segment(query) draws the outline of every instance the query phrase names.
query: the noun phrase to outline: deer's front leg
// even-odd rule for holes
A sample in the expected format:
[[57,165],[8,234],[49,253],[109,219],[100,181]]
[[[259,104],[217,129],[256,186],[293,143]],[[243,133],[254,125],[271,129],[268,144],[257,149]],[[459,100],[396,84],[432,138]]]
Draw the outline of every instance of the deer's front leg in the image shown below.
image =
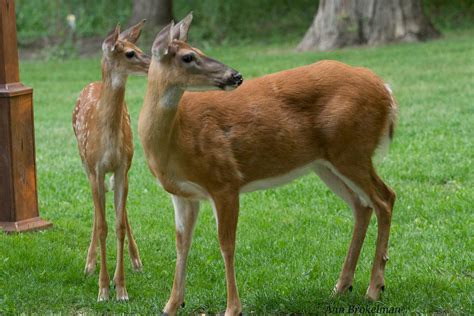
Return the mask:
[[239,208],[239,196],[238,192],[232,192],[213,197],[215,212],[217,216],[218,234],[222,256],[224,260],[226,277],[227,293],[227,305],[225,315],[239,315],[241,312],[241,305],[236,284],[234,259],[236,236]]
[[124,269],[124,242],[127,229],[126,212],[126,203],[128,192],[128,184],[127,169],[121,169],[116,171],[114,176],[115,180],[114,185],[114,201],[116,220],[115,218],[115,223],[117,239],[117,249],[116,268],[114,276],[114,281],[116,292],[116,296],[117,300],[128,300],[128,294],[126,289]]
[[185,276],[186,262],[192,239],[192,236],[199,211],[199,202],[186,199],[178,196],[171,195],[175,212],[176,238],[176,245],[177,255],[175,275],[172,292],[163,312],[168,315],[175,315],[178,309],[184,302]]
[[88,177],[91,185],[95,211],[96,231],[100,244],[100,262],[99,285],[98,301],[105,301],[109,299],[109,286],[110,280],[106,266],[106,241],[108,230],[105,215],[105,198],[104,175],[103,173],[96,174],[98,175],[93,174]]

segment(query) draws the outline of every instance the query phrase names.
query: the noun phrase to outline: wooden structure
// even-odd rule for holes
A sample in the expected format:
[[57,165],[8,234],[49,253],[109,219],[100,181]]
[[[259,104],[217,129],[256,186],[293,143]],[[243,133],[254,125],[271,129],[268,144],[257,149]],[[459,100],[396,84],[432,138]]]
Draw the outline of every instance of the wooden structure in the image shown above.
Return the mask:
[[0,0],[0,229],[6,232],[17,232],[49,228],[52,224],[39,218],[36,178],[35,149],[33,115],[32,89],[21,84],[19,77],[19,72],[16,29],[16,21],[14,0]]

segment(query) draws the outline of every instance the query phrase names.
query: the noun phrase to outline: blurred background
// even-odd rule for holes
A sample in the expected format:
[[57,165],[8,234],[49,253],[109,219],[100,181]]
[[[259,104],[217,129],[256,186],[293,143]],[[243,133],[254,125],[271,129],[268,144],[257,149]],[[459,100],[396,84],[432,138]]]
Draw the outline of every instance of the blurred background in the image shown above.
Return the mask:
[[[205,49],[217,45],[259,44],[281,44],[297,46],[311,25],[318,8],[319,0],[241,0],[235,1],[201,0],[57,0],[40,1],[17,0],[17,22],[20,51],[22,57],[45,58],[67,58],[100,53],[100,43],[106,34],[113,29],[116,23],[120,23],[124,27],[144,17],[148,19],[144,43],[149,43],[158,30],[172,18],[178,20],[190,11],[194,11],[195,17],[189,38]],[[456,29],[468,29],[474,27],[474,0],[422,0],[424,13],[441,34]]]

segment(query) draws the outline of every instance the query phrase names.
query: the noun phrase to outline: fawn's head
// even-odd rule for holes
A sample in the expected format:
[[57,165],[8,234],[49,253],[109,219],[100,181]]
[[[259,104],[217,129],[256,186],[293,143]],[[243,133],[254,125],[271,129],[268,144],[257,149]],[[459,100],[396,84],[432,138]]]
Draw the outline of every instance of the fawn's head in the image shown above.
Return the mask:
[[243,81],[241,74],[224,64],[205,55],[198,49],[191,46],[187,43],[188,32],[192,19],[192,12],[176,25],[172,22],[161,30],[156,37],[152,49],[152,68],[160,67],[160,76],[164,76],[168,83],[182,87],[185,90],[200,91],[220,89],[225,90],[231,90],[237,88]]
[[140,36],[145,20],[144,20],[120,33],[120,27],[118,24],[113,33],[105,39],[102,45],[104,60],[110,67],[111,70],[117,73],[124,74],[147,74],[150,63],[150,57],[143,53],[142,50],[135,45]]

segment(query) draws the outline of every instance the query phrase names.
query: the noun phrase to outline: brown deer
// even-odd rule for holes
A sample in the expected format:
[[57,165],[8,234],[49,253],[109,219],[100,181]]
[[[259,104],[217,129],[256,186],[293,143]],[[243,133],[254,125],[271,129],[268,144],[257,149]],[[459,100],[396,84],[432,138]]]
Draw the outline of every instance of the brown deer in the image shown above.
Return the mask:
[[124,99],[126,81],[129,74],[146,74],[150,63],[150,58],[143,53],[135,44],[139,37],[144,20],[121,33],[118,25],[113,33],[104,40],[102,47],[103,51],[102,68],[102,81],[90,83],[82,91],[76,103],[72,119],[74,131],[77,139],[80,156],[91,187],[95,210],[91,241],[88,252],[85,270],[85,274],[92,274],[96,268],[97,246],[97,240],[100,244],[100,265],[98,301],[109,300],[109,277],[106,267],[106,239],[108,231],[105,214],[105,185],[104,181],[106,173],[113,173],[114,202],[116,217],[115,223],[117,238],[117,255],[114,279],[116,290],[116,296],[118,300],[129,300],[125,284],[123,253],[125,234],[127,234],[129,246],[129,251],[134,269],[140,270],[142,266],[137,246],[130,227],[126,210],[126,202],[128,190],[128,171],[131,165],[133,150],[132,133],[129,114]]
[[[325,183],[353,209],[355,225],[351,244],[335,289],[338,294],[351,289],[356,265],[373,209],[378,219],[378,235],[374,262],[367,296],[376,301],[384,287],[384,269],[386,261],[390,226],[395,194],[378,176],[372,164],[372,156],[378,147],[389,142],[393,134],[397,108],[391,92],[381,79],[368,69],[352,67],[336,61],[325,61],[268,75],[242,83],[242,77],[233,69],[204,55],[201,51],[186,44],[187,34],[192,18],[190,14],[177,25],[170,24],[157,35],[152,50],[153,54],[148,76],[148,87],[139,121],[139,134],[149,167],[166,191],[170,192],[175,212],[177,257],[175,277],[171,294],[163,312],[173,316],[184,300],[185,265],[199,208],[199,200],[210,199],[216,217],[220,246],[225,265],[227,288],[227,302],[226,315],[237,315],[241,310],[234,270],[234,254],[239,206],[239,194],[282,184],[311,171],[315,172]],[[233,90],[233,91],[184,92],[210,89]]]

